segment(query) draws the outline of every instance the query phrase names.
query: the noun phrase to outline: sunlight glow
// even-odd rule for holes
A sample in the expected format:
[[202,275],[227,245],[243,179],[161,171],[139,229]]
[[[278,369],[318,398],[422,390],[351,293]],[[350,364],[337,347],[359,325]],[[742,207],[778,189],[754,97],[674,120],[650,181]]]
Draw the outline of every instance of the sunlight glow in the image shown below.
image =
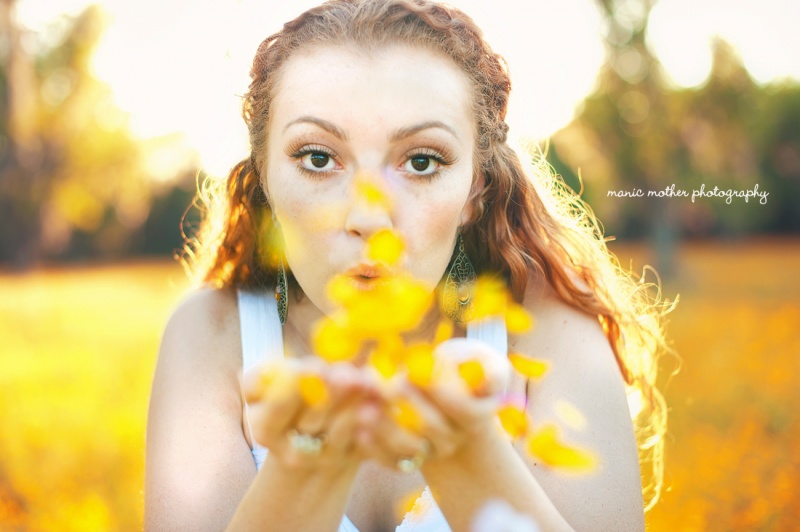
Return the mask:
[[[240,95],[246,91],[250,62],[260,41],[303,10],[317,4],[317,0],[282,2],[275,0],[217,0],[191,6],[175,0],[129,2],[124,0],[107,0],[101,3],[110,19],[93,64],[97,76],[112,86],[118,106],[130,114],[132,131],[139,137],[146,138],[182,131],[188,145],[197,151],[205,169],[213,175],[225,175],[229,168],[248,154],[247,132],[240,116]],[[585,0],[544,1],[497,0],[491,3],[480,0],[450,0],[474,18],[494,48],[506,57],[514,84],[508,120],[512,137],[541,140],[568,123],[582,100],[594,87],[596,75],[604,59],[600,33],[601,21],[597,7]],[[660,0],[651,14],[649,43],[677,85],[694,86],[706,79],[710,65],[710,38],[717,33],[736,46],[754,77],[763,83],[779,75],[800,78],[800,35],[789,27],[799,8],[781,0],[764,0],[757,5],[743,0]],[[18,19],[30,29],[55,31],[53,22],[61,13],[77,14],[90,0],[18,0]]]
[[708,76],[711,65],[711,41],[716,36],[721,37],[736,48],[752,77],[759,83],[766,83],[781,77],[800,79],[800,62],[797,58],[800,51],[800,35],[795,28],[800,16],[800,3],[783,0],[764,0],[757,2],[745,0],[706,0],[699,2],[692,0],[661,0],[652,10],[648,30],[648,44],[664,65],[673,82],[680,86],[690,87],[702,84]]

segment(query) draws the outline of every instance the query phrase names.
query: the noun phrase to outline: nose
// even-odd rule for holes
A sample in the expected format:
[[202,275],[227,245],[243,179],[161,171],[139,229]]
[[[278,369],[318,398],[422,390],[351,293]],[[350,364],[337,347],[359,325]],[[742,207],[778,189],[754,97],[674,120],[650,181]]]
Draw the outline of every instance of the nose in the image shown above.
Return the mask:
[[385,229],[391,229],[393,225],[390,206],[387,199],[376,200],[375,194],[386,195],[385,188],[378,185],[375,178],[367,180],[363,174],[355,179],[348,212],[345,223],[345,229],[349,234],[366,239],[378,232]]

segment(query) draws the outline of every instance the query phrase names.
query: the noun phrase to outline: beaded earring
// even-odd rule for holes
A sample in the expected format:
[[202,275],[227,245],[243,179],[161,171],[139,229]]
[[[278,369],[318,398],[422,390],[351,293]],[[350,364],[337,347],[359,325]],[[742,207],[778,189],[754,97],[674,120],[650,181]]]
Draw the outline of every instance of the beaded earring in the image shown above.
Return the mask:
[[[280,321],[281,325],[285,324],[288,311],[288,299],[287,280],[283,256],[281,251],[275,251],[274,260],[278,267],[276,276],[275,297]],[[272,225],[272,230],[276,235],[279,230],[277,220],[273,211],[271,211]],[[278,238],[272,238],[273,242],[277,242]]]
[[283,258],[279,260],[275,291],[275,296],[277,303],[278,312],[281,325],[285,324],[288,310],[288,296],[286,275]]

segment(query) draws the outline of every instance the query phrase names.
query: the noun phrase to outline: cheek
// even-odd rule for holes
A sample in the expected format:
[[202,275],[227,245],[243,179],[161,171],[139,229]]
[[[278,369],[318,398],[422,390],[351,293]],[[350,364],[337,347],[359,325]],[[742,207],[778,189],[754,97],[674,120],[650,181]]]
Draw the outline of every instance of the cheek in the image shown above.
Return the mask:
[[302,258],[314,251],[314,247],[323,238],[335,231],[341,224],[342,213],[341,202],[337,200],[337,190],[320,190],[320,187],[309,187],[301,180],[283,180],[279,174],[272,174],[277,177],[270,182],[271,201],[283,235],[288,255]]
[[401,229],[406,238],[408,262],[407,268],[416,276],[433,284],[437,283],[443,274],[452,255],[457,232],[461,219],[462,209],[466,200],[466,193],[463,198],[450,198],[446,201],[432,202],[421,205],[417,204],[413,212],[409,212],[402,218],[408,222]]

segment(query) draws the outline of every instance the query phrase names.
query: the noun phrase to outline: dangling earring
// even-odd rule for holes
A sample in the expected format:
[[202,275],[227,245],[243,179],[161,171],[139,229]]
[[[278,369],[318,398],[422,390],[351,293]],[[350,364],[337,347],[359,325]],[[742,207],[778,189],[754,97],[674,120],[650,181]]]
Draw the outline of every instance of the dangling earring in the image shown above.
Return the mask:
[[283,258],[279,259],[275,291],[275,295],[281,325],[285,324],[288,310],[288,296],[286,275]]
[[[288,310],[288,297],[287,282],[283,256],[280,250],[275,253],[277,256],[275,261],[278,268],[276,277],[275,296],[280,321],[281,325],[285,324]],[[271,210],[272,228],[275,236],[279,230],[277,221],[273,210]],[[278,238],[272,238],[274,243],[278,242]]]
[[453,321],[457,323],[465,323],[469,318],[471,303],[475,288],[476,275],[473,266],[465,252],[462,236],[459,234],[457,241],[458,252],[447,273],[442,291],[442,308],[446,315]]

